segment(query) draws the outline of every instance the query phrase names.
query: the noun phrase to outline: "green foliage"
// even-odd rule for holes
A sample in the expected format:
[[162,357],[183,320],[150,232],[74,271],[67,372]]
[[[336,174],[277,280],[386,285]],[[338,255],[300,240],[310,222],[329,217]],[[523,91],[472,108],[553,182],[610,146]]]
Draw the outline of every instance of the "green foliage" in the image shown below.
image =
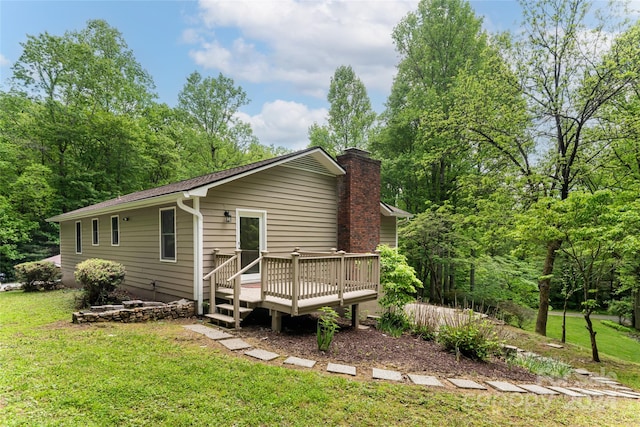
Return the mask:
[[397,310],[393,311],[385,311],[380,317],[377,322],[377,328],[393,337],[398,337],[411,328],[411,325],[404,311]]
[[572,373],[573,369],[570,365],[554,359],[529,353],[522,354],[516,353],[515,355],[507,359],[508,364],[525,368],[534,374],[554,378],[567,378]]
[[398,252],[397,248],[392,248],[386,245],[380,245],[378,249],[380,253],[380,280],[382,287],[383,294],[379,301],[379,303],[386,312],[401,312],[406,304],[414,300],[417,289],[422,287],[422,283],[417,279],[414,269],[407,264],[406,257]]
[[498,311],[496,316],[511,325],[523,329],[530,325],[533,321],[535,317],[535,312],[533,309],[515,303],[511,301],[500,301],[497,306]]
[[636,334],[637,336],[638,331],[637,331],[632,328],[623,325],[619,323],[617,323],[607,320],[601,320],[601,322],[600,323],[606,326],[614,329],[618,331],[623,332],[630,334]]
[[607,312],[613,315],[618,316],[620,324],[622,319],[631,319],[633,311],[633,303],[631,298],[627,297],[619,300],[610,300]]
[[322,313],[318,319],[316,339],[317,338],[318,351],[328,351],[336,331],[339,329],[337,322],[339,316],[336,311],[329,307],[323,307],[318,310]]
[[94,258],[83,261],[76,266],[75,275],[76,280],[83,285],[84,292],[83,301],[84,305],[99,305],[107,302],[109,293],[113,292],[124,281],[125,273],[125,269],[123,265],[116,262]]
[[355,73],[351,66],[339,66],[331,79],[329,91],[327,97],[330,106],[327,126],[320,126],[316,123],[309,128],[309,146],[320,146],[333,156],[336,156],[349,147],[365,149],[367,145],[369,132],[376,118],[376,113],[372,110],[365,86]]
[[61,269],[52,262],[43,261],[41,262],[32,262],[22,263],[15,266],[16,277],[21,284],[22,282],[22,289],[26,292],[30,292],[37,291],[41,289],[50,290],[57,288],[57,282],[62,276]]
[[469,311],[467,316],[461,317],[457,317],[452,320],[448,320],[445,325],[441,326],[438,333],[437,340],[446,350],[455,352],[457,360],[462,355],[475,360],[486,361],[491,355],[498,354],[501,348],[501,342],[492,323],[485,319],[478,318],[473,311]]

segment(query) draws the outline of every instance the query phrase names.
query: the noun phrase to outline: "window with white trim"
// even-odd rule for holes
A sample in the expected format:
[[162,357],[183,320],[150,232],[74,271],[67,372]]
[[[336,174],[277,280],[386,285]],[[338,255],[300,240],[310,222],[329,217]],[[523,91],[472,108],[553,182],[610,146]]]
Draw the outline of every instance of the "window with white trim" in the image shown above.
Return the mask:
[[81,221],[76,221],[75,226],[75,234],[76,250],[76,254],[81,254],[82,252],[82,225]]
[[176,261],[176,224],[175,215],[176,211],[175,208],[165,208],[160,210],[160,259],[163,261]]
[[115,216],[111,216],[111,245],[114,246],[119,246],[119,217],[120,216],[116,215]]
[[98,218],[94,218],[93,220],[92,218],[92,245],[94,246],[98,246],[99,244],[99,222]]

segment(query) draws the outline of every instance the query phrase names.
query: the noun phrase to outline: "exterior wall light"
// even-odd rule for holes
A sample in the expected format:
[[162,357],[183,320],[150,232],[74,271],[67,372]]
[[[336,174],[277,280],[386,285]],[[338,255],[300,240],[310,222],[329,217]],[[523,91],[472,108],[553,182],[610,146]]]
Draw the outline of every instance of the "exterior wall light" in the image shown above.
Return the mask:
[[230,224],[232,217],[229,211],[227,210],[225,210],[224,213],[225,221]]
[[123,217],[122,220],[126,222],[129,221],[129,217]]

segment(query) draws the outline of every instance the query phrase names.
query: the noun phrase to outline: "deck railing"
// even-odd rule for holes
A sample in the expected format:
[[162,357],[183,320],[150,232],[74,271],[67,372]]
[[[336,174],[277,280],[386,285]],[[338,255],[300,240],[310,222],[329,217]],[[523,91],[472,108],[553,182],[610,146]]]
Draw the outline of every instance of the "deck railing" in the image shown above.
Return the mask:
[[[378,293],[380,263],[378,254],[355,254],[334,251],[326,253],[292,252],[289,257],[269,256],[264,250],[259,258],[261,275],[261,298],[274,297],[291,301],[292,314],[297,315],[299,302],[307,299],[334,296],[342,304],[345,293],[370,290]],[[211,278],[211,295],[215,295],[216,290],[221,287],[234,289],[234,300],[239,290],[240,276],[242,272],[239,266],[240,250],[233,255],[214,252],[214,270],[204,278]]]

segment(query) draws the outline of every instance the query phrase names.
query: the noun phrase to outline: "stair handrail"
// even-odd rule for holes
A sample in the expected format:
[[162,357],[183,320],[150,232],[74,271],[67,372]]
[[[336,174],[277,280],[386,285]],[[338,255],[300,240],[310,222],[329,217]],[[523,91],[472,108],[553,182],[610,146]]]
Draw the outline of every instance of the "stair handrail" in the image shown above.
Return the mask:
[[240,270],[232,276],[227,279],[227,282],[234,280],[239,276],[243,274],[258,263],[258,262],[262,261],[263,257],[264,256],[259,256],[259,257]]
[[228,264],[236,259],[237,255],[233,255],[231,258],[224,262],[209,273],[203,277],[203,280],[207,280],[214,274],[220,270]]

